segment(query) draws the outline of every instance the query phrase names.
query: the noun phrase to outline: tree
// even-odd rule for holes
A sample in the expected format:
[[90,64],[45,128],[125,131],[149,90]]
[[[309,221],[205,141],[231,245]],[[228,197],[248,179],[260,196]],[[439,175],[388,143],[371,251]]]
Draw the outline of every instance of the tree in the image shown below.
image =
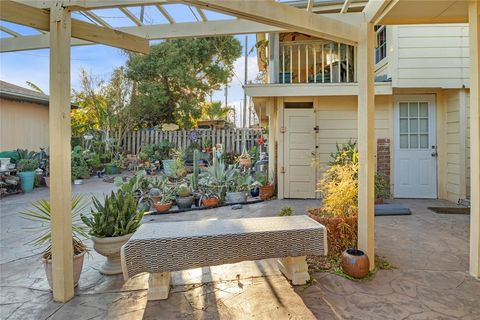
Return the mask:
[[233,74],[233,65],[235,61],[241,54],[241,43],[231,35],[222,37],[199,38],[184,40],[169,40],[152,46],[149,55],[130,54],[126,67],[126,74],[135,84],[135,89],[132,96],[132,107],[136,109],[135,115],[140,125],[150,127],[162,123],[176,123],[183,127],[191,127],[202,114],[201,104],[205,101],[206,96],[213,90],[217,90],[230,79]]
[[218,102],[204,102],[202,105],[202,115],[201,119],[204,120],[227,120],[227,119],[229,112],[233,110],[233,108],[229,107],[224,107],[221,102],[217,101]]

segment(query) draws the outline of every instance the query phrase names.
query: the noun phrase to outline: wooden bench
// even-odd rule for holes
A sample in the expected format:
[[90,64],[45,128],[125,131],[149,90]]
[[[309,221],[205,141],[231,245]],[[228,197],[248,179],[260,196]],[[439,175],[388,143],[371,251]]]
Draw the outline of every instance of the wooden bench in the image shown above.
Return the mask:
[[123,275],[126,280],[140,273],[146,272],[150,273],[148,295],[148,300],[159,300],[168,298],[171,277],[170,272],[202,267],[219,265],[244,261],[280,258],[278,264],[281,271],[295,285],[303,285],[310,279],[305,255],[327,255],[327,239],[326,230],[324,226],[306,216],[288,216],[286,217],[270,217],[216,220],[150,223],[143,224],[122,248],[121,255]]

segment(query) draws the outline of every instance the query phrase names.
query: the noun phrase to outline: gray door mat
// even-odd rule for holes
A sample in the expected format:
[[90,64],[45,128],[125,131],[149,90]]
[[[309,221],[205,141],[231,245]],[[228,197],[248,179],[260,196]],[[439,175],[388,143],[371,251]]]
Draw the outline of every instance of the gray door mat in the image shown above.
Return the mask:
[[377,204],[379,205],[375,205],[375,216],[385,216],[404,215],[411,215],[411,211],[409,208],[402,205],[396,204]]
[[470,214],[470,209],[465,207],[466,208],[458,207],[428,207],[428,209],[436,213],[443,214]]

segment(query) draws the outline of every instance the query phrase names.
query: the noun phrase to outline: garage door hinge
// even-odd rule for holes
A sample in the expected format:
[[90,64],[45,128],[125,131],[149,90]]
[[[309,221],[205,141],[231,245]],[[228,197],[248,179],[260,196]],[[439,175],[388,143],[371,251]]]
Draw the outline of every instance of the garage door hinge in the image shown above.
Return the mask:
[[287,127],[283,126],[280,128],[280,132],[283,133],[285,133],[287,129],[285,128]]
[[280,173],[284,174],[286,171],[284,166],[282,166],[280,172]]

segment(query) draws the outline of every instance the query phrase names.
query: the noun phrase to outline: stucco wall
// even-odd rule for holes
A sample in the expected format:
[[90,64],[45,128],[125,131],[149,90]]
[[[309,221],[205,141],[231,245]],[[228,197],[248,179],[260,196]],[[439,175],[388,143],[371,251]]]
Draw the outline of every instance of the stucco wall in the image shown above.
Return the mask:
[[0,99],[0,150],[13,150],[19,148],[33,150],[37,150],[41,147],[48,147],[48,106],[39,104],[2,99]]

